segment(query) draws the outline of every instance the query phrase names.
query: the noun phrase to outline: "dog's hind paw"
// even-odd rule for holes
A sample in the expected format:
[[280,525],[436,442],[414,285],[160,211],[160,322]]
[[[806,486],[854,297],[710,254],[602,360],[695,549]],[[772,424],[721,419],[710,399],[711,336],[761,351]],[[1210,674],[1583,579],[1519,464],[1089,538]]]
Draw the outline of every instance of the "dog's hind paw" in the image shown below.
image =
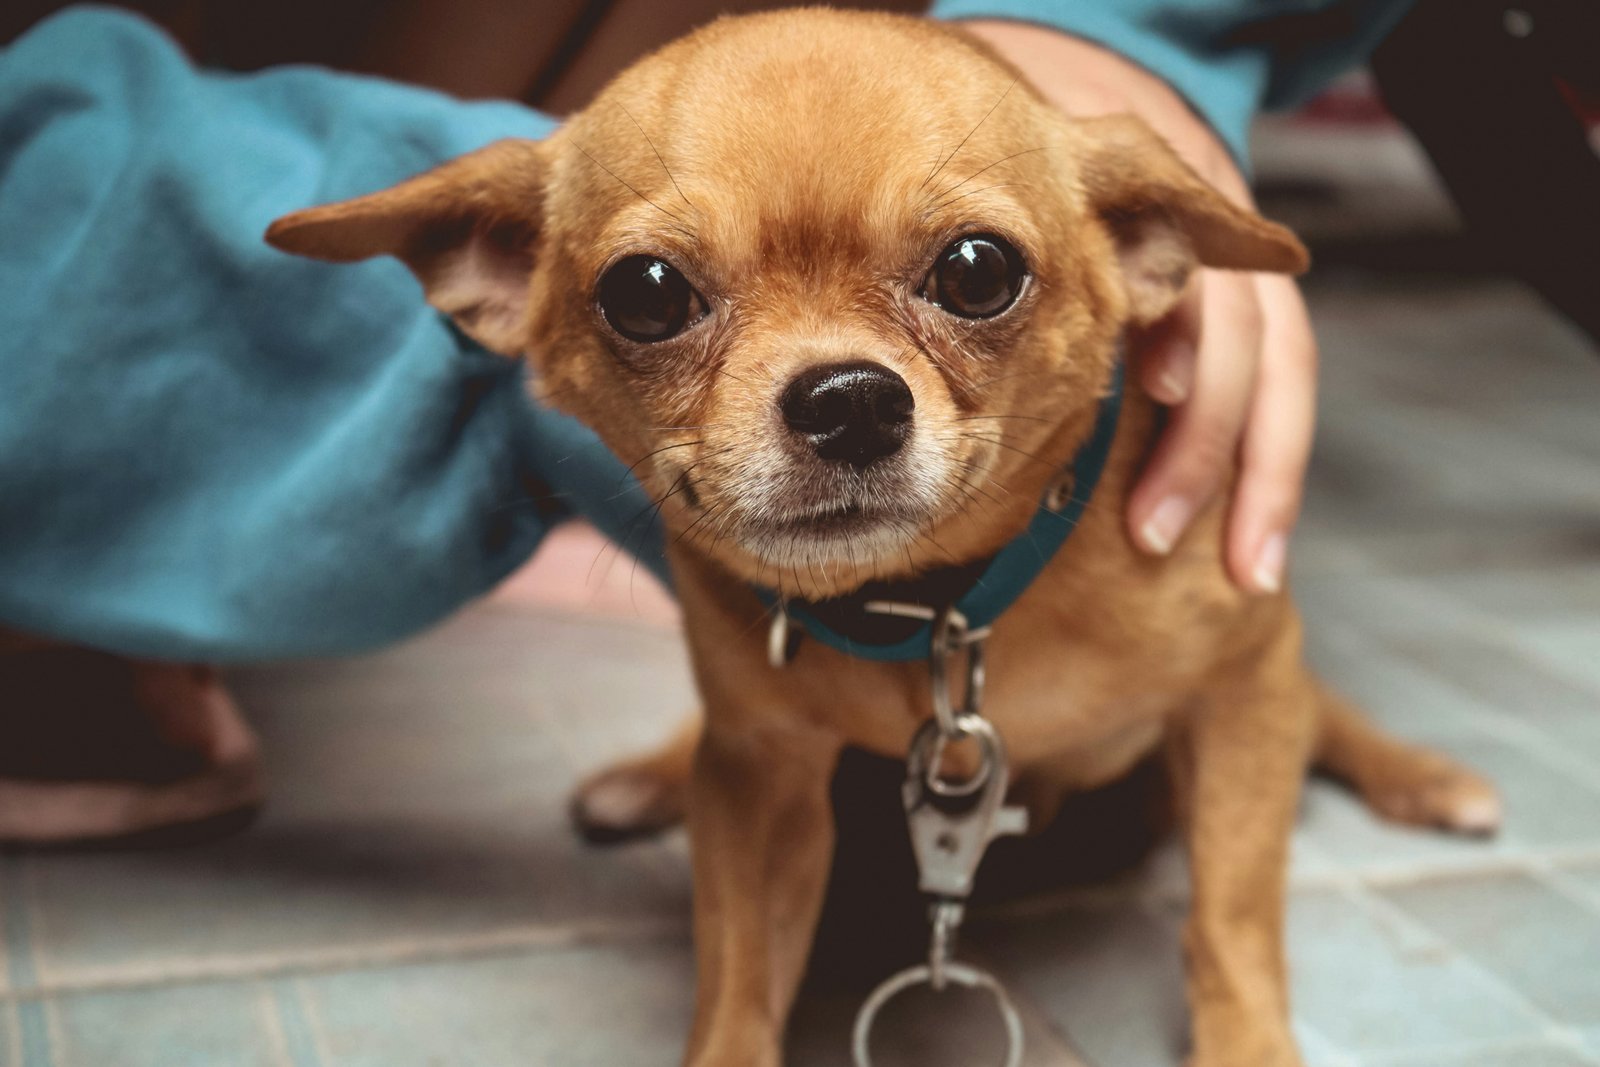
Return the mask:
[[1408,759],[1395,761],[1356,784],[1367,805],[1380,816],[1395,822],[1464,834],[1484,836],[1497,832],[1503,820],[1503,805],[1497,789],[1483,777],[1443,755],[1421,749],[1413,749]]
[[674,827],[683,820],[686,784],[682,778],[666,775],[650,764],[631,763],[619,765],[602,770],[581,783],[574,791],[569,802],[569,814],[576,830],[585,840],[595,844],[612,844],[655,835]]
[[1324,691],[1321,745],[1315,761],[1317,768],[1348,784],[1374,813],[1393,822],[1466,834],[1485,836],[1495,833],[1502,823],[1503,807],[1498,791],[1487,779],[1442,753],[1402,741],[1385,732],[1349,703]]

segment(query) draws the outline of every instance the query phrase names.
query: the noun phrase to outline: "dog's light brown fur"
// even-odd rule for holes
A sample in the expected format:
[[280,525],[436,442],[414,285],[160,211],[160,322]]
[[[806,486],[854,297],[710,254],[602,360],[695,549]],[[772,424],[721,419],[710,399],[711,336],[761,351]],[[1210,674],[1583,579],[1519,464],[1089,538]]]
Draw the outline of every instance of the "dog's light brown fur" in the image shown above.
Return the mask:
[[[865,662],[808,641],[786,669],[766,665],[763,610],[749,582],[814,599],[988,554],[1021,530],[1047,482],[1088,433],[1123,330],[1156,318],[1177,299],[1195,266],[1297,272],[1306,258],[1291,234],[1224,201],[1133,119],[1070,120],[1052,109],[1001,60],[954,29],[894,16],[809,10],[724,20],[636,64],[548,142],[496,144],[395,189],[280,219],[268,238],[286,250],[337,260],[393,253],[410,263],[435,301],[488,346],[533,357],[545,397],[589,423],[661,501],[705,719],[662,753],[599,776],[579,799],[633,797],[638,822],[663,823],[686,801],[693,851],[699,996],[687,1061],[700,1067],[774,1064],[821,900],[832,844],[827,782],[844,744],[898,756],[930,710],[926,665]],[[1192,860],[1194,895],[1185,942],[1197,1067],[1285,1067],[1299,1062],[1289,1029],[1281,932],[1287,843],[1307,766],[1317,755],[1392,817],[1478,830],[1494,820],[1493,790],[1466,770],[1387,738],[1319,688],[1301,662],[1300,623],[1289,598],[1242,595],[1220,566],[1220,515],[1204,514],[1168,560],[1141,557],[1126,541],[1119,514],[1154,427],[1151,404],[1130,394],[1106,475],[1073,539],[993,629],[988,711],[1005,738],[1033,804],[1112,780],[1155,749],[1167,753]],[[943,476],[900,528],[840,553],[760,531],[782,502],[775,395],[804,367],[864,357],[894,368],[911,386],[922,456]],[[673,261],[714,307],[707,324],[656,346],[633,345],[606,331],[593,306],[596,278],[618,256],[643,252]],[[914,295],[932,257],[954,235],[999,232],[1024,252],[1033,278],[1015,307],[992,320],[957,322]]]

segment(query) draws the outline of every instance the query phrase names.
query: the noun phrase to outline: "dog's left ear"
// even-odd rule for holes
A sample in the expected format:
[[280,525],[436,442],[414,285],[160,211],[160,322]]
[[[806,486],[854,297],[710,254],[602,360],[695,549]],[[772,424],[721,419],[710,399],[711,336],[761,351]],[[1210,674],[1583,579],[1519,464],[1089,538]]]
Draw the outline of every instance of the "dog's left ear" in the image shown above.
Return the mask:
[[1298,274],[1309,266],[1309,254],[1291,231],[1229,201],[1183,162],[1143,121],[1131,116],[1111,116],[1072,121],[1073,152],[1080,162],[1082,181],[1091,206],[1107,224],[1116,240],[1133,323],[1143,326],[1159,318],[1177,302],[1196,266]]
[[341,263],[389,254],[402,260],[422,282],[429,303],[452,316],[465,333],[495,352],[516,356],[525,348],[530,281],[542,219],[546,164],[540,142],[506,139],[449,162],[394,187],[358,198],[299,211],[275,220],[265,233],[267,242],[283,251]]

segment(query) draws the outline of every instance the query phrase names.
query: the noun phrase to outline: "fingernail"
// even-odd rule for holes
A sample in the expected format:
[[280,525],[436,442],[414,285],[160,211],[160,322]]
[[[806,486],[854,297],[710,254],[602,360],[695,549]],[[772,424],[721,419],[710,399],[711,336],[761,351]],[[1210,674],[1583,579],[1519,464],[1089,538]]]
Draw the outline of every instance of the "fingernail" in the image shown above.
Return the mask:
[[1170,371],[1163,371],[1158,375],[1151,393],[1154,399],[1160,403],[1170,406],[1180,404],[1187,399],[1187,388],[1185,383],[1176,375]]
[[1171,405],[1179,404],[1187,400],[1190,392],[1190,379],[1195,360],[1194,347],[1183,340],[1171,342],[1163,367],[1157,375],[1152,394],[1155,399],[1164,404]]
[[1282,533],[1270,535],[1260,547],[1252,573],[1252,578],[1258,590],[1264,593],[1277,593],[1281,588],[1286,555],[1286,537]]
[[1181,496],[1174,495],[1166,498],[1160,502],[1140,529],[1140,539],[1149,551],[1162,555],[1170,553],[1191,517],[1192,508],[1189,502]]

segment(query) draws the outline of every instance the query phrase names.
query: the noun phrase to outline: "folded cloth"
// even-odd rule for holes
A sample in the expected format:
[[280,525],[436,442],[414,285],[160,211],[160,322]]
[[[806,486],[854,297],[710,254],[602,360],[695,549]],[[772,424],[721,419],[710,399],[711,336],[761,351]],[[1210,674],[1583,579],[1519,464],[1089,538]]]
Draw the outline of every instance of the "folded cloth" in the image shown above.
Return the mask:
[[425,305],[417,282],[393,260],[338,267],[282,255],[261,242],[267,223],[293,209],[376,190],[503,136],[545,136],[552,120],[510,103],[469,103],[376,80],[296,67],[246,76],[196,71],[161,32],[128,14],[90,7],[58,14],[0,53],[0,624],[135,656],[220,661],[344,653],[392,641],[428,625],[488,589],[526,558],[553,524],[580,510],[663,572],[644,492],[588,430],[529,401],[522,364],[478,350]]

